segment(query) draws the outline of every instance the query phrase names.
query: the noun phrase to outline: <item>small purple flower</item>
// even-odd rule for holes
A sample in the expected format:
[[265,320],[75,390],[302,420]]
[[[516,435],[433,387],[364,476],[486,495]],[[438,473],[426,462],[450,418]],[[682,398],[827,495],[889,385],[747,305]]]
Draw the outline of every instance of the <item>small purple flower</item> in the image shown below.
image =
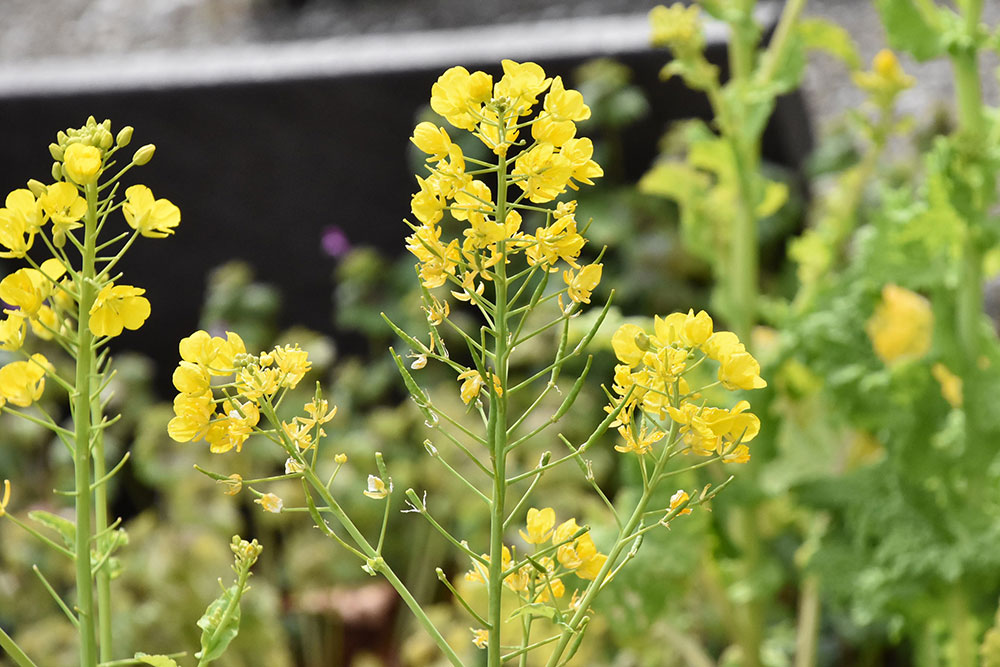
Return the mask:
[[321,245],[325,253],[331,257],[338,258],[346,254],[350,249],[351,245],[344,231],[339,226],[331,225],[324,228],[321,235]]

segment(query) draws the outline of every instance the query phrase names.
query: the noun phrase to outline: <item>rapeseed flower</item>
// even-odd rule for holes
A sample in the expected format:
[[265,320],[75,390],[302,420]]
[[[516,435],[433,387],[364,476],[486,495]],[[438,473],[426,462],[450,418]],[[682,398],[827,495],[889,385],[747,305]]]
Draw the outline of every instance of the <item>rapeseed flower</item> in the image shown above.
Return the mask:
[[135,330],[141,327],[150,314],[151,310],[149,301],[141,295],[145,293],[144,289],[126,285],[115,285],[109,282],[99,292],[90,311],[89,329],[96,336],[119,336],[124,329]]
[[51,369],[51,365],[43,354],[37,353],[31,356],[29,360],[11,362],[0,368],[0,396],[4,401],[20,407],[28,407],[34,402],[40,399],[44,391],[46,370]]
[[79,143],[73,143],[66,147],[63,157],[63,172],[74,182],[79,185],[88,185],[96,182],[102,167],[102,151],[97,147]]
[[122,207],[122,212],[129,226],[138,231],[142,236],[150,238],[163,238],[174,233],[174,228],[179,224],[181,216],[178,207],[166,199],[156,199],[150,189],[143,185],[133,185],[126,190],[126,201]]
[[919,294],[898,286],[890,284],[883,287],[881,301],[877,304],[874,314],[867,322],[865,328],[877,355],[887,364],[919,359],[926,355],[930,348],[933,329],[933,315],[929,301]]

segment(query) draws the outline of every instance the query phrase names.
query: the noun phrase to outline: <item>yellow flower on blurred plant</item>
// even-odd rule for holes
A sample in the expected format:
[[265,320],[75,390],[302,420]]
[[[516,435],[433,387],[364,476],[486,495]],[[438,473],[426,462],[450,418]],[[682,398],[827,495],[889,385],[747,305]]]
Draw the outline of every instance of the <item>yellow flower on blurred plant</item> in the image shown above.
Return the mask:
[[458,376],[458,380],[462,383],[460,390],[461,397],[464,403],[468,405],[477,397],[484,386],[484,381],[478,370],[472,369],[463,372]]
[[577,273],[568,270],[564,272],[564,281],[567,285],[567,293],[569,297],[573,302],[589,304],[592,291],[596,288],[601,279],[603,266],[602,264],[590,264],[582,269]]
[[142,236],[150,238],[163,238],[174,233],[174,228],[179,224],[181,217],[178,207],[165,198],[155,199],[151,190],[146,185],[133,185],[125,191],[127,199],[122,207],[122,211],[128,225],[139,232]]
[[43,211],[51,220],[53,225],[52,234],[54,246],[61,247],[65,244],[65,236],[67,232],[82,226],[79,221],[87,211],[86,199],[80,196],[78,189],[70,183],[64,182],[59,182],[47,187],[45,192],[39,199],[39,203]]
[[208,390],[200,394],[178,394],[175,398],[173,404],[174,416],[168,424],[168,433],[171,438],[178,442],[196,441],[204,437],[207,433],[215,408],[212,391]]
[[518,530],[521,537],[529,544],[537,545],[549,540],[553,532],[555,523],[555,513],[553,508],[545,508],[540,510],[535,508],[529,508],[526,521],[527,533],[523,530]]
[[514,181],[527,195],[528,199],[534,203],[544,203],[552,200],[565,191],[567,185],[574,172],[574,166],[567,157],[558,152],[552,143],[540,143],[533,148],[520,154],[515,161],[512,177]]
[[545,77],[545,72],[540,66],[532,62],[518,63],[512,60],[506,59],[501,62],[504,74],[493,90],[493,96],[498,99],[507,98],[508,108],[518,115],[525,115],[531,112],[531,107],[537,103],[537,96],[547,88],[552,80]]
[[103,287],[98,294],[90,311],[89,329],[96,336],[119,336],[124,329],[135,330],[141,327],[150,314],[151,310],[149,301],[140,295],[145,293],[144,289],[126,285],[116,285],[109,283]]
[[363,493],[366,496],[373,499],[382,499],[386,498],[392,489],[391,483],[387,486],[385,482],[379,477],[374,475],[368,475],[367,488]]
[[242,489],[242,484],[243,480],[242,476],[237,473],[233,473],[226,478],[227,479],[218,480],[218,482],[226,487],[224,492],[226,495],[233,496],[237,495]]
[[943,364],[939,362],[934,364],[931,369],[932,374],[939,383],[941,387],[941,392],[946,401],[954,408],[960,408],[963,403],[963,384],[962,379],[953,373]]
[[8,311],[5,319],[0,322],[0,350],[15,351],[21,348],[24,342],[26,335],[25,316],[19,311]]
[[918,359],[923,357],[930,350],[933,328],[933,315],[930,302],[920,294],[892,284],[883,287],[881,300],[876,307],[873,315],[866,323],[866,331],[878,356],[887,364]]
[[265,511],[273,513],[280,513],[283,508],[283,500],[275,494],[267,493],[256,499],[254,502],[261,505]]
[[311,368],[311,363],[308,359],[308,354],[297,345],[276,346],[271,353],[279,371],[279,384],[283,387],[294,388]]
[[5,401],[20,407],[28,407],[34,402],[40,399],[44,391],[46,369],[50,369],[51,365],[43,354],[37,353],[31,356],[29,360],[12,362],[0,368],[0,395]]
[[102,153],[99,148],[79,143],[72,143],[65,149],[63,160],[63,172],[78,185],[88,185],[96,182],[102,166]]
[[420,150],[429,155],[428,160],[439,161],[448,156],[452,143],[446,130],[426,121],[417,124],[410,141]]
[[53,281],[61,277],[65,272],[65,267],[59,259],[51,258],[42,263],[39,270],[28,267],[20,269],[6,276],[0,283],[0,298],[7,303],[20,309],[23,314],[29,317],[35,316],[55,288]]
[[488,647],[489,633],[486,629],[469,628],[473,635],[473,644],[480,649],[484,649]]
[[[690,500],[689,494],[682,490],[679,490],[671,496],[669,508],[671,511],[675,510],[682,505]],[[677,516],[687,515],[692,513],[692,509],[686,507],[677,513]]]

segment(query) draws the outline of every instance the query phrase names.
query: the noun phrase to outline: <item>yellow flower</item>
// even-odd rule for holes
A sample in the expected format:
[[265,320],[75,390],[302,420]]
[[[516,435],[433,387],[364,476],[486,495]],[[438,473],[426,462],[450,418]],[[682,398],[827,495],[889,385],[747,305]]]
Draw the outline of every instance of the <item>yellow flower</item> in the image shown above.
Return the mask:
[[[588,185],[595,185],[591,179],[603,176],[603,169],[592,159],[593,151],[592,141],[588,138],[574,138],[566,141],[560,149],[560,155],[568,161],[572,168],[571,178]],[[570,179],[567,184],[574,190],[579,189]]]
[[[485,381],[477,369],[471,369],[465,371],[458,376],[458,381],[462,382],[460,393],[463,402],[468,405],[476,398],[485,386]],[[500,384],[498,376],[492,375],[494,389],[498,394],[502,394],[502,388]]]
[[[669,508],[671,512],[690,500],[689,494],[682,490],[678,490],[671,498]],[[687,515],[692,513],[692,509],[686,507],[677,513],[677,516]]]
[[297,345],[288,345],[275,347],[272,352],[272,356],[280,371],[279,384],[283,387],[294,388],[311,368],[311,363],[308,359],[308,354]]
[[527,531],[519,530],[521,537],[529,544],[537,545],[549,540],[553,532],[555,521],[555,513],[553,508],[545,508],[540,510],[535,508],[531,508],[528,510],[526,523]]
[[5,319],[0,322],[0,350],[16,351],[23,345],[26,335],[25,316],[19,311],[8,311]]
[[180,394],[174,398],[173,407],[175,416],[168,424],[168,434],[174,441],[181,442],[196,441],[206,436],[215,407],[212,391],[207,389],[203,394]]
[[504,75],[494,88],[493,94],[496,99],[507,98],[508,108],[521,116],[526,115],[531,112],[531,107],[537,103],[537,97],[549,86],[551,79],[545,77],[545,72],[540,66],[533,62],[519,63],[505,58],[502,63]]
[[477,123],[482,104],[490,99],[492,84],[492,77],[482,72],[469,73],[464,67],[457,66],[449,69],[441,75],[431,89],[431,107],[437,113],[444,116],[453,126],[471,131]]
[[[526,250],[527,261],[532,265],[541,263],[552,267],[560,258],[574,268],[580,268],[576,260],[586,242],[584,238],[578,233],[574,214],[571,207],[565,207],[561,204],[557,208],[555,222],[545,228],[537,228],[534,237],[529,236],[525,237],[526,242],[533,242]],[[556,271],[555,267],[549,270]],[[576,202],[571,203],[574,207]]]
[[213,424],[216,428],[210,430],[205,439],[209,441],[211,453],[223,453],[234,448],[240,453],[243,444],[249,437],[259,421],[259,410],[256,404],[250,401],[243,402],[226,400],[223,404],[223,410],[224,416]]
[[0,395],[5,401],[21,407],[28,407],[34,402],[40,399],[44,391],[46,370],[51,369],[51,365],[41,353],[35,353],[29,360],[12,362],[0,368]]
[[151,310],[149,301],[140,295],[145,293],[144,289],[132,286],[109,283],[103,287],[98,294],[90,311],[89,329],[96,336],[119,336],[124,328],[135,330],[141,327],[150,314]]
[[216,483],[222,484],[226,487],[224,492],[226,495],[233,496],[237,495],[242,489],[242,484],[243,480],[242,476],[237,473],[233,473],[226,478],[227,479],[220,480]]
[[133,185],[125,191],[127,199],[122,208],[123,214],[129,226],[140,232],[142,236],[150,238],[163,238],[174,233],[173,228],[179,224],[181,216],[178,207],[166,199],[155,199],[151,190],[143,185]]
[[283,500],[275,494],[267,493],[256,499],[254,502],[261,505],[265,511],[273,513],[280,513],[283,508]]
[[200,395],[209,390],[211,385],[211,378],[207,370],[202,366],[186,361],[181,361],[172,376],[172,381],[175,388],[180,392],[184,394],[195,395]]
[[436,187],[434,181],[416,176],[420,190],[411,197],[411,211],[418,220],[426,225],[433,225],[442,219],[445,206],[445,199]]
[[937,363],[932,366],[931,371],[936,380],[940,383],[942,395],[949,404],[954,408],[960,408],[963,403],[963,384],[962,379],[954,374],[942,363]]
[[612,335],[612,347],[619,361],[631,368],[639,364],[648,348],[648,343],[644,343],[644,349],[639,346],[639,341],[648,341],[648,337],[639,325],[625,323]]
[[35,235],[39,230],[44,220],[41,208],[31,191],[24,189],[18,189],[7,195],[5,208],[0,208],[0,244],[9,250],[0,253],[0,257],[18,258],[24,257],[27,252],[33,245]]
[[39,199],[39,203],[43,211],[51,220],[53,224],[52,235],[54,244],[58,247],[62,247],[65,243],[65,236],[67,232],[82,226],[79,221],[87,211],[87,204],[85,199],[81,197],[76,186],[66,182],[59,182],[47,187],[46,191]]
[[699,8],[696,4],[688,7],[678,2],[668,8],[661,5],[650,10],[649,17],[652,29],[651,42],[657,46],[665,46],[687,53],[701,48],[702,38],[699,16]]
[[7,303],[20,309],[25,316],[32,317],[38,313],[46,299],[51,295],[54,285],[52,281],[56,280],[65,273],[65,267],[59,259],[52,258],[42,263],[40,271],[33,268],[22,268],[7,276],[0,282],[0,298]]
[[95,183],[102,168],[102,153],[99,148],[79,143],[72,143],[65,150],[63,160],[63,172],[78,185],[86,185]]
[[852,74],[852,79],[857,86],[871,95],[875,102],[880,105],[889,106],[901,92],[915,85],[915,79],[904,72],[898,60],[892,51],[883,48],[873,59],[872,68],[870,72],[857,71]]
[[415,127],[411,142],[420,150],[430,156],[426,159],[436,161],[441,160],[448,156],[452,143],[446,130],[426,121],[420,123]]
[[407,238],[407,250],[414,254],[420,262],[420,277],[423,285],[428,288],[439,287],[445,283],[448,275],[454,275],[460,255],[458,240],[452,240],[446,247],[441,241],[441,228],[434,226],[425,225],[417,228],[413,234]]
[[512,174],[512,180],[527,193],[528,199],[536,204],[550,201],[565,191],[567,183],[574,174],[574,166],[567,157],[557,152],[555,146],[549,143],[541,143],[517,156]]
[[924,356],[930,349],[933,327],[933,315],[929,301],[921,295],[890,283],[883,288],[881,302],[877,305],[873,315],[866,324],[866,331],[872,342],[876,354],[887,364],[918,359]]
[[373,499],[385,499],[392,490],[391,480],[388,486],[386,484],[380,477],[373,475],[368,475],[368,489],[362,492],[366,496]]
[[591,264],[581,269],[578,274],[568,270],[564,272],[564,281],[567,285],[567,294],[573,302],[589,304],[592,292],[601,281],[603,264]]
[[620,425],[617,430],[625,442],[625,445],[616,445],[615,449],[622,453],[634,452],[641,455],[650,452],[653,444],[663,439],[666,434],[662,431],[658,429],[648,429],[644,420],[638,436],[635,435],[633,425],[629,423]]
[[488,630],[482,629],[470,628],[470,630],[473,634],[473,642],[476,647],[480,649],[484,649],[488,647],[489,634]]
[[336,405],[330,410],[328,399],[319,399],[319,401],[314,400],[304,406],[305,411],[310,417],[296,417],[295,419],[309,428],[329,422],[336,416],[338,409]]
[[199,330],[179,342],[179,352],[182,359],[206,368],[211,375],[219,376],[228,375],[234,372],[234,364],[236,356],[246,354],[246,349],[241,337],[233,332],[226,332],[227,338],[213,337],[203,330]]
[[312,438],[311,429],[308,425],[299,423],[294,421],[290,423],[286,422],[282,422],[282,429],[288,439],[300,449],[304,450],[310,448],[315,444]]
[[277,392],[279,385],[279,371],[274,368],[261,368],[255,364],[240,369],[235,379],[236,389],[241,395],[255,402],[264,396],[270,396]]

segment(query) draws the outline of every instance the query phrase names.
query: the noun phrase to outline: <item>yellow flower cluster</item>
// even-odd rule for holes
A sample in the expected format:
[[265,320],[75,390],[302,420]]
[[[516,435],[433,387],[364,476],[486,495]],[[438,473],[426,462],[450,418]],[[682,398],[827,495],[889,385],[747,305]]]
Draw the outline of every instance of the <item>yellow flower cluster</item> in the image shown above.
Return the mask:
[[881,300],[877,305],[873,315],[866,324],[866,331],[878,356],[887,364],[919,359],[926,355],[930,348],[933,330],[933,315],[930,303],[925,297],[899,286],[890,284],[883,287]]
[[[97,183],[115,153],[131,141],[132,127],[125,127],[113,138],[110,121],[98,123],[91,117],[83,127],[58,133],[57,141],[48,147],[54,160],[51,185],[31,179],[26,187],[8,193],[0,210],[0,258],[27,259],[31,266],[18,269],[0,279],[0,299],[7,304],[0,322],[0,350],[17,351],[24,345],[29,327],[37,337],[47,341],[57,337],[64,345],[76,335],[81,285],[87,278],[74,267],[64,249],[69,238],[83,255],[87,243],[73,235],[90,219],[91,255],[98,227],[114,207],[113,197],[98,202]],[[139,329],[150,315],[150,304],[141,288],[118,284],[101,277],[100,266],[91,267],[96,275],[98,292],[88,310],[90,332],[97,337],[117,337],[125,329]],[[180,210],[166,199],[156,199],[148,188],[137,184],[126,191],[127,200],[122,206],[126,222],[140,234],[156,238],[169,234],[180,222]],[[41,395],[46,364],[32,360],[15,362],[1,369],[0,405],[5,402],[26,407]],[[38,264],[29,257],[39,235],[51,237],[44,241],[54,256]],[[149,144],[138,150],[131,164],[146,164],[155,150]]]
[[[593,159],[593,145],[589,138],[576,137],[576,122],[589,118],[591,112],[578,91],[566,89],[560,77],[548,78],[538,64],[504,60],[502,77],[495,85],[490,75],[456,66],[446,71],[431,88],[431,108],[456,128],[470,131],[498,156],[499,167],[476,161],[478,168],[467,172],[467,159],[459,145],[452,141],[446,129],[424,121],[415,128],[411,141],[427,156],[429,176],[416,178],[420,190],[412,196],[411,210],[418,223],[407,240],[407,249],[419,259],[421,282],[428,288],[440,287],[449,281],[460,288],[454,296],[467,301],[477,293],[476,277],[491,281],[490,267],[522,251],[530,265],[556,271],[555,264],[561,260],[580,273],[565,273],[570,300],[586,303],[600,279],[600,265],[581,268],[576,261],[585,243],[577,228],[574,202],[563,202],[547,212],[547,222],[532,234],[523,232],[521,210],[539,208],[521,203],[546,204],[580,183],[591,185],[604,172]],[[441,225],[446,210],[454,220],[465,223],[463,233],[445,236]],[[495,197],[490,184],[478,177],[497,173],[493,186],[499,190]],[[516,156],[507,157],[513,147],[526,145]],[[503,220],[497,218],[498,201],[503,203]],[[530,126],[531,141],[519,137]],[[540,108],[535,107],[544,92]]]
[[[168,434],[177,442],[205,440],[213,453],[223,453],[235,449],[239,452],[245,442],[258,428],[262,408],[271,405],[271,400],[279,391],[294,388],[311,368],[307,353],[297,346],[278,346],[257,356],[248,354],[244,342],[238,334],[228,331],[225,338],[212,336],[204,331],[197,331],[179,343],[181,360],[173,375],[173,385],[179,392],[174,401],[174,418],[168,423]],[[319,426],[333,419],[337,408],[330,409],[326,400],[320,399],[304,406],[305,415],[281,424],[282,436],[301,451],[315,446],[314,438],[325,435]],[[217,399],[216,390],[222,395]]]
[[667,429],[660,426],[668,417],[677,424],[681,442],[690,453],[703,456],[719,455],[725,462],[744,462],[749,460],[749,449],[746,444],[756,436],[760,427],[759,419],[749,411],[749,402],[741,401],[731,408],[712,407],[700,402],[700,392],[691,390],[684,374],[708,360],[718,363],[717,382],[729,390],[749,390],[765,387],[758,362],[732,332],[714,332],[712,319],[705,311],[689,312],[654,318],[654,329],[651,335],[635,324],[623,324],[612,337],[612,346],[620,363],[616,366],[613,390],[617,396],[605,410],[622,408],[615,423],[623,442],[615,449],[642,455],[651,452],[654,445],[665,437]]
[[895,54],[891,50],[883,49],[877,53],[873,60],[871,72],[857,71],[852,74],[852,79],[857,86],[869,94],[876,103],[882,106],[890,106],[898,95],[915,84],[915,79],[904,72]]
[[[562,578],[570,572],[585,580],[594,580],[607,560],[607,555],[599,553],[589,532],[579,526],[573,517],[557,525],[555,511],[551,508],[529,508],[525,528],[518,531],[522,539],[537,550],[546,554],[555,552],[555,559],[548,555],[538,555],[532,560],[544,569],[545,573],[528,561],[504,578],[504,585],[523,596],[529,602],[545,602],[564,596],[566,588]],[[473,569],[466,573],[467,580],[486,584],[488,580],[488,569],[480,561],[473,561]],[[514,565],[510,549],[504,545],[502,553],[503,569],[508,572]],[[484,554],[482,558],[488,563],[490,558]]]

